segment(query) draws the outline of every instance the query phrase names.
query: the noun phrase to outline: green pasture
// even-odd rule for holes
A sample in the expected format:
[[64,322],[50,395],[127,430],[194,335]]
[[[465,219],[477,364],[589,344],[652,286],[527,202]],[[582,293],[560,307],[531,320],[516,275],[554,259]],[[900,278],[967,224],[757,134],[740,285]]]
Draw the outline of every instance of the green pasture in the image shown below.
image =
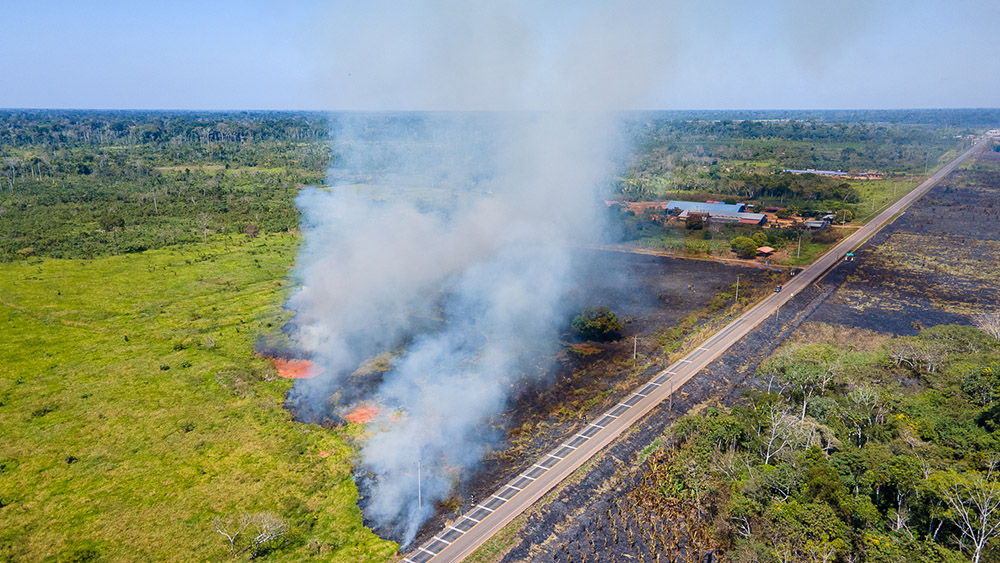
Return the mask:
[[292,285],[287,275],[300,239],[290,234],[259,236],[253,246],[243,237],[233,237],[225,247],[221,238],[140,253],[89,260],[35,259],[0,265],[0,427],[4,428],[0,442],[0,561],[203,561],[229,558],[229,543],[211,527],[213,517],[272,511],[290,525],[289,533],[264,559],[291,562],[316,557],[329,561],[384,561],[396,551],[396,545],[379,539],[363,526],[356,503],[358,493],[349,473],[352,450],[347,443],[357,428],[325,429],[293,422],[281,406],[290,383],[277,377],[269,362],[254,355],[253,344],[260,335],[277,330],[290,314],[280,308]]

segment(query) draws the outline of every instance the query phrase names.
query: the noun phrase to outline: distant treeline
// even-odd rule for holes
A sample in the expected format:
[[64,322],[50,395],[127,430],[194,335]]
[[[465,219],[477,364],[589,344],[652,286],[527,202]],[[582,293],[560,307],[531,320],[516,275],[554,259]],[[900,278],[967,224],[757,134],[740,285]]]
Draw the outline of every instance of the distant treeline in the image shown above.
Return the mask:
[[1000,108],[970,108],[964,109],[832,110],[701,110],[633,112],[628,115],[639,121],[649,120],[662,121],[796,121],[834,123],[873,123],[927,125],[981,129],[990,129],[1000,126]]
[[187,143],[285,141],[314,141],[329,138],[329,114],[318,112],[208,112],[160,111],[34,110],[0,110],[0,143],[21,146],[29,145],[66,147],[80,145]]
[[39,256],[77,258],[136,251],[182,242],[201,240],[212,234],[249,236],[266,231],[285,231],[297,228],[298,218],[293,202],[300,186],[322,183],[332,158],[329,142],[329,115],[316,113],[250,112],[230,113],[13,110],[0,113],[0,262]]

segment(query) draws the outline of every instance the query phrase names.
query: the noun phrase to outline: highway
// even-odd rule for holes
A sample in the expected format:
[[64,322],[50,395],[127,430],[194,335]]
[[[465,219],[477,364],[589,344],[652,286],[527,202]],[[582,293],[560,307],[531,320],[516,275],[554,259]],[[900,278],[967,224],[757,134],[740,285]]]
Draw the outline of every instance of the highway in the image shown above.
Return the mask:
[[893,218],[939,182],[956,167],[991,140],[984,138],[837,245],[787,283],[781,292],[772,293],[708,339],[698,347],[639,387],[621,402],[601,415],[582,430],[539,459],[528,469],[500,488],[429,540],[409,553],[402,561],[409,563],[448,563],[461,561],[503,527],[643,417],[760,323],[779,310],[781,306],[843,259],[847,253],[858,247]]

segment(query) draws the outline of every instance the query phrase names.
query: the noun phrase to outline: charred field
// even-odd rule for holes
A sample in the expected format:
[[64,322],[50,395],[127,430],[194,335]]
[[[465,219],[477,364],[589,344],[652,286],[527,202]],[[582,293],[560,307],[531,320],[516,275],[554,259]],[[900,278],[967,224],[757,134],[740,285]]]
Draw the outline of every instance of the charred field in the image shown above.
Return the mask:
[[1000,155],[991,151],[977,158],[976,162],[953,173],[856,252],[855,261],[841,264],[822,281],[837,288],[811,320],[898,335],[915,335],[921,328],[950,323],[968,324],[967,317],[981,306],[1000,304],[1000,282],[995,273],[1000,260],[1000,167]]
[[671,406],[663,404],[547,496],[469,558],[478,562],[622,561],[643,560],[710,560],[725,559],[725,550],[708,532],[715,509],[681,496],[650,503],[651,492],[675,485],[660,472],[672,451],[660,448],[664,430],[683,414],[736,404],[745,388],[766,385],[754,376],[759,365],[786,340],[838,340],[877,343],[888,336],[911,335],[936,324],[969,324],[968,316],[982,306],[1000,304],[1000,283],[993,273],[1000,260],[1000,155],[990,151],[952,174],[855,252],[856,261],[840,263],[816,284],[803,291],[781,309],[780,318],[770,317],[680,389]]

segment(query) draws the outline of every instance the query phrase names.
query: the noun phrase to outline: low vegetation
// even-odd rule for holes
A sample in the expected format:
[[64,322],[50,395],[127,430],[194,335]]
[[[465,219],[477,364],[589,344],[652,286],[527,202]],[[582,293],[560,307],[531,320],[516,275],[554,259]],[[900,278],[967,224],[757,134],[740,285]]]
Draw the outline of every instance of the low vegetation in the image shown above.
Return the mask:
[[575,334],[586,340],[603,341],[618,339],[624,327],[615,313],[605,306],[596,307],[588,306],[583,312],[572,320],[571,326]]
[[[289,315],[280,308],[290,286],[286,274],[297,248],[297,236],[271,234],[256,240],[209,238],[209,242],[93,260],[32,259],[0,267],[0,323],[6,344],[0,350],[4,372],[0,384],[0,505],[5,525],[0,533],[0,561],[85,560],[142,561],[221,559],[231,551],[243,558],[267,555],[270,560],[299,561],[316,555],[332,561],[384,561],[397,547],[376,537],[362,525],[350,469],[352,427],[332,431],[292,422],[281,406],[290,382],[277,378],[272,365],[252,352],[257,335],[278,329]],[[217,531],[215,522],[230,521],[237,525],[247,515],[248,527],[232,544]],[[254,540],[268,529],[273,537]]]

